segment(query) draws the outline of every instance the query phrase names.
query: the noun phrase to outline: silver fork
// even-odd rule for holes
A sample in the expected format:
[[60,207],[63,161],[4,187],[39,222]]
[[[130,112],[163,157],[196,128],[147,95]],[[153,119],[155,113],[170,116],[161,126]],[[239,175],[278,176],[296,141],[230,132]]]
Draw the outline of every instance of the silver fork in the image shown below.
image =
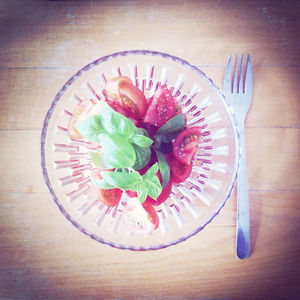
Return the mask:
[[239,133],[240,147],[241,154],[237,185],[237,216],[236,239],[236,247],[237,255],[240,259],[244,259],[248,257],[250,253],[250,236],[249,213],[248,188],[247,171],[245,136],[245,120],[251,104],[252,98],[252,91],[253,87],[252,78],[252,68],[249,54],[247,57],[245,73],[244,71],[243,62],[244,58],[241,54],[240,65],[238,69],[238,55],[236,55],[234,70],[232,76],[232,56],[229,58],[225,73],[223,85],[223,92],[227,101],[233,109],[235,114],[238,129]]

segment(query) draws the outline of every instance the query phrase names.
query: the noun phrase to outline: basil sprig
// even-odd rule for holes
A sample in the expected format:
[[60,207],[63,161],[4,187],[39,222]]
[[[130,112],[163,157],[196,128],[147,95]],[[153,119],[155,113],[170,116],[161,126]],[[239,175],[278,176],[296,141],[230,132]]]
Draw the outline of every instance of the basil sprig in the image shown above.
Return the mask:
[[109,105],[105,104],[104,105],[100,115],[93,116],[77,125],[77,129],[81,135],[89,140],[97,143],[101,145],[104,153],[102,155],[94,153],[90,156],[95,165],[102,169],[107,169],[107,166],[114,168],[127,168],[131,167],[136,170],[140,169],[146,166],[149,161],[151,153],[150,147],[153,142],[149,137],[146,130],[136,127],[134,123],[128,118],[112,109]]
[[166,122],[163,126],[158,129],[154,138],[154,147],[157,157],[160,171],[162,179],[162,187],[164,188],[170,179],[170,168],[168,162],[166,158],[166,154],[172,151],[173,144],[172,143],[173,139],[185,128],[185,120],[183,114],[178,114]]
[[[77,125],[77,129],[82,136],[101,145],[103,153],[95,152],[90,152],[90,156],[93,163],[102,170],[101,175],[102,179],[92,178],[93,182],[98,186],[103,189],[119,188],[123,190],[130,190],[137,191],[140,202],[144,202],[148,195],[155,199],[158,197],[162,190],[161,184],[156,174],[159,168],[157,163],[149,169],[145,175],[141,176],[137,170],[141,169],[147,165],[150,159],[152,140],[145,129],[136,127],[134,123],[128,118],[117,112],[105,103],[100,115],[93,116]],[[115,171],[105,171],[105,169],[115,169]]]
[[101,171],[101,175],[103,179],[100,180],[95,178],[92,179],[94,183],[98,186],[103,189],[119,188],[125,190],[136,191],[140,202],[143,203],[146,199],[148,195],[154,199],[155,199],[161,194],[162,188],[159,179],[156,174],[159,168],[156,162],[144,175],[140,175],[140,173],[132,169],[123,169],[119,171]]

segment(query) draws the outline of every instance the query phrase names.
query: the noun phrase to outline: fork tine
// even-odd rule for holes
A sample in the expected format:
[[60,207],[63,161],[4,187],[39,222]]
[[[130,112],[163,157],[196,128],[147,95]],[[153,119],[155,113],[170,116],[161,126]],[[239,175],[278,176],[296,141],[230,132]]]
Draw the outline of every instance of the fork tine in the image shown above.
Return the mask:
[[245,82],[245,86],[244,91],[250,94],[252,98],[252,90],[253,86],[252,77],[252,67],[250,57],[250,56],[248,53],[246,67]]
[[236,55],[234,70],[233,81],[233,92],[238,92],[238,88],[237,84],[238,80],[237,75],[238,59],[238,55]]
[[225,72],[225,75],[223,83],[223,92],[226,92],[231,93],[231,79],[232,75],[231,68],[232,55],[230,55]]
[[242,53],[241,57],[240,64],[239,81],[238,90],[239,93],[243,93],[244,92],[243,81],[243,60],[244,56]]

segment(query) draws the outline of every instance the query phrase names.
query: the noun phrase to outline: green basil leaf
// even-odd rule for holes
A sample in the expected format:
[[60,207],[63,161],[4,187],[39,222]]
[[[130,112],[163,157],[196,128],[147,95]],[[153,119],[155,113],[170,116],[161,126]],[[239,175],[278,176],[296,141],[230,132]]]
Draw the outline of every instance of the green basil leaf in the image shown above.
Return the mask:
[[159,167],[162,179],[162,187],[164,188],[170,179],[170,168],[167,160],[164,153],[161,152],[157,150],[155,150],[157,155]]
[[129,142],[127,137],[121,135],[113,134],[112,135],[106,134],[99,134],[99,142],[103,149],[105,156],[107,160],[110,165],[116,168],[126,168],[131,167],[134,165],[136,158],[135,150],[131,143]]
[[156,176],[157,173],[159,169],[159,167],[158,163],[154,163],[156,164],[153,164],[149,170],[142,176],[144,180],[145,179],[150,179],[155,176]]
[[89,152],[91,159],[94,165],[101,169],[112,169],[113,167],[108,163],[107,159],[104,154],[103,154],[96,152]]
[[162,142],[166,143],[171,141],[184,129],[185,125],[185,120],[183,114],[178,114],[169,120],[161,127],[160,127],[156,133],[156,139],[159,136]]
[[173,147],[173,143],[171,142],[166,142],[168,143],[161,142],[159,145],[159,147],[155,147],[156,149],[165,154],[172,152]]
[[91,141],[98,142],[98,135],[102,133],[105,133],[105,130],[103,126],[102,125],[101,119],[99,115],[95,115],[78,124],[76,128],[80,134],[81,135]]
[[145,137],[149,137],[147,130],[143,128],[137,128],[136,131],[137,134],[147,136]]
[[115,186],[111,185],[104,180],[102,178],[101,180],[99,179],[93,178],[95,177],[91,177],[91,179],[95,184],[96,185],[102,189],[108,189],[115,188]]
[[105,104],[102,110],[100,115],[102,122],[103,126],[109,134],[120,134],[128,137],[133,134],[136,130],[136,127],[132,121],[128,118],[119,113],[112,109],[109,105]]
[[141,169],[147,165],[150,159],[151,155],[151,150],[148,146],[148,148],[143,148],[136,145],[133,145],[135,151],[136,157],[136,159],[134,165],[131,167],[135,170],[139,170]]
[[154,176],[150,179],[146,179],[144,182],[147,190],[147,194],[154,199],[155,199],[160,195],[162,191],[162,187],[160,183],[159,178],[156,176]]
[[129,172],[131,173],[124,172],[120,172],[102,171],[101,174],[102,178],[109,184],[124,190],[130,189],[131,190],[136,190],[137,185],[140,180],[141,176],[138,172]]
[[142,203],[146,200],[148,194],[147,191],[147,187],[144,181],[143,181],[139,183],[137,187],[137,193],[139,201]]
[[130,137],[130,141],[138,146],[143,148],[150,147],[153,142],[153,140],[146,136],[142,135],[140,135],[135,133]]

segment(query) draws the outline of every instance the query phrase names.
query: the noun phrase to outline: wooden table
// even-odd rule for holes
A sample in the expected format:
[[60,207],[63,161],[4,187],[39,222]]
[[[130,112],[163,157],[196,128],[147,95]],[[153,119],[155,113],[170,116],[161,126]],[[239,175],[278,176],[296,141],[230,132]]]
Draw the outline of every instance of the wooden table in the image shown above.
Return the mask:
[[[298,1],[130,1],[44,1],[0,0],[0,142],[1,146],[0,167],[0,225],[0,297],[6,299],[189,299],[273,299],[280,298],[295,299],[300,296],[299,280],[300,270],[300,170],[300,87],[299,83],[300,67],[300,5]],[[203,231],[183,243],[158,251],[136,252],[115,249],[96,242],[75,229],[60,212],[52,200],[42,176],[40,160],[40,139],[43,120],[53,98],[64,82],[83,66],[99,57],[126,49],[150,49],[168,53],[185,59],[201,68],[218,86],[222,86],[225,65],[230,53],[251,53],[254,77],[254,99],[246,124],[251,222],[252,254],[247,260],[240,261],[235,254],[236,190],[218,217]]]

